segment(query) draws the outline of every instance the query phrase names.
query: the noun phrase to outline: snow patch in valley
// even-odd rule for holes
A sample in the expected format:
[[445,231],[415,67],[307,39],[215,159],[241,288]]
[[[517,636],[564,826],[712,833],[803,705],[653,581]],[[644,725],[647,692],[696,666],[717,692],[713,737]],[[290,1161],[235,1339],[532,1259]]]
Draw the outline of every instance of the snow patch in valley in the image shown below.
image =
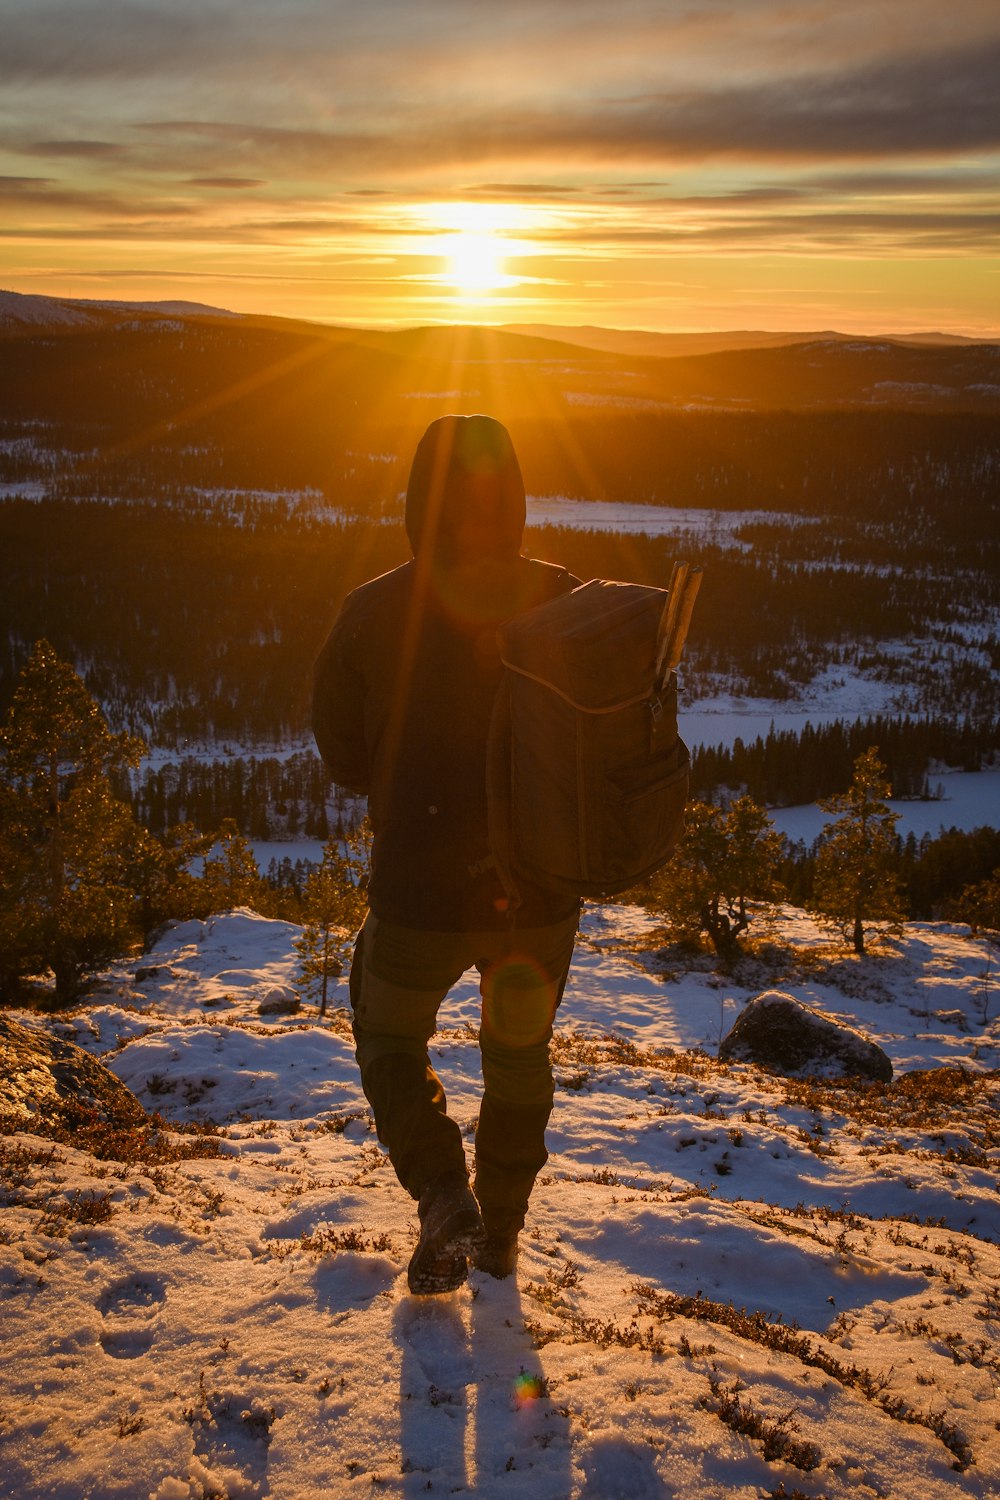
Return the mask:
[[761,523],[791,527],[813,524],[815,519],[796,514],[757,510],[733,511],[694,507],[680,507],[579,500],[566,497],[537,496],[529,495],[527,499],[527,527],[534,528],[547,526],[653,536],[665,535],[694,538],[719,545],[734,545],[734,534],[744,526]]

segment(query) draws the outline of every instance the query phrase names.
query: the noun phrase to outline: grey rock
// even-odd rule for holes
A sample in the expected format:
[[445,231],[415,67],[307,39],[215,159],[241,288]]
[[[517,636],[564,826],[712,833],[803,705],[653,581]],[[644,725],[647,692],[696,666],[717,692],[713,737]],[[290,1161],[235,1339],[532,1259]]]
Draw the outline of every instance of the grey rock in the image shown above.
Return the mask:
[[843,1022],[778,991],[767,991],[750,1000],[720,1045],[719,1060],[751,1062],[769,1072],[785,1076],[849,1077],[890,1082],[893,1075],[892,1063],[882,1048]]
[[29,1131],[38,1120],[71,1128],[95,1121],[128,1127],[144,1124],[148,1116],[136,1096],[105,1067],[74,1043],[0,1014],[0,1114],[24,1120],[24,1129]]
[[292,989],[286,986],[273,986],[264,993],[258,1005],[258,1012],[261,1016],[270,1015],[290,1015],[297,1014],[301,1008],[300,999]]

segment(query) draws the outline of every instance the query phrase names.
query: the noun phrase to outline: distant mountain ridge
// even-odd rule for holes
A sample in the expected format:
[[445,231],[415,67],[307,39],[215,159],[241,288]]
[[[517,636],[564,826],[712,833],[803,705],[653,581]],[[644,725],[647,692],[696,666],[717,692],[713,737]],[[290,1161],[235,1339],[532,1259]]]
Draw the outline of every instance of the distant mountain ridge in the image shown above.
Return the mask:
[[[826,343],[898,345],[904,347],[959,348],[995,345],[995,340],[932,331],[903,334],[848,334],[833,329],[808,331],[742,330],[675,332],[542,323],[511,323],[493,326],[493,332],[560,343],[607,353],[670,358],[707,355],[736,351],[789,348],[797,345]],[[179,300],[141,301],[65,298],[0,290],[0,329],[19,324],[35,326],[110,322],[124,314],[135,316],[212,317],[287,328],[318,329],[331,334],[392,337],[420,331],[419,326],[393,329],[336,324],[258,314],[244,314],[198,302]]]
[[802,344],[832,342],[874,342],[933,347],[990,344],[992,340],[935,332],[881,335],[846,334],[833,330],[802,332],[751,330],[747,331],[734,330],[709,332],[667,333],[633,329],[612,329],[591,325],[569,326],[546,324],[505,324],[506,331],[619,353],[664,357],[711,354],[739,350],[781,348]]
[[145,314],[164,316],[207,316],[239,319],[239,314],[196,302],[165,300],[153,302],[134,302],[112,299],[84,299],[62,298],[0,290],[0,330],[21,324],[35,327],[50,325],[98,325],[111,321],[123,313],[131,315]]
[[59,421],[122,424],[122,434],[200,409],[203,400],[243,409],[251,432],[278,417],[272,398],[313,435],[338,428],[348,434],[390,422],[404,429],[405,442],[441,411],[489,410],[505,421],[584,421],[595,415],[659,419],[672,414],[742,412],[903,411],[1000,414],[1000,345],[931,334],[900,338],[861,338],[830,331],[811,333],[754,332],[679,334],[538,325],[366,328],[239,313],[180,300],[143,303],[55,298],[0,291],[0,419],[7,424]]

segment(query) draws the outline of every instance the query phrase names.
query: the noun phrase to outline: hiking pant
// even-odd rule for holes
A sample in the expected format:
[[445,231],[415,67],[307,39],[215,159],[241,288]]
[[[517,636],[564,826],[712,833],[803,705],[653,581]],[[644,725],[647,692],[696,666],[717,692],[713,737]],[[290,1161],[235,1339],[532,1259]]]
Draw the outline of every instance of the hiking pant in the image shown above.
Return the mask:
[[466,1170],[461,1130],[447,1114],[445,1091],[429,1060],[427,1045],[436,1028],[438,1009],[450,989],[471,966],[479,970],[482,1001],[480,1045],[484,1089],[475,1140],[475,1188],[488,1229],[497,1234],[521,1228],[534,1180],[547,1159],[544,1137],[554,1094],[549,1048],[554,1014],[563,994],[576,936],[577,914],[555,925],[521,930],[463,933],[416,930],[381,921],[369,913],[356,943],[350,978],[354,1035],[363,1088],[373,1110],[376,1127],[401,1184],[416,1200],[430,1180],[452,1169]]

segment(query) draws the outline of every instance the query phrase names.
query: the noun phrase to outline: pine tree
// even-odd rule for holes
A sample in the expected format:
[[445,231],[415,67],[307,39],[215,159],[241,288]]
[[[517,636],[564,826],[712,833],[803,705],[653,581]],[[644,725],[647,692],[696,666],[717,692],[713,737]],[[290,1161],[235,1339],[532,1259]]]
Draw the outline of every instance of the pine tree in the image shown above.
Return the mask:
[[949,905],[949,912],[958,920],[968,923],[974,935],[984,932],[996,938],[1000,933],[1000,869],[996,869],[990,877],[980,882],[968,885]]
[[72,667],[60,659],[47,641],[39,641],[20,675],[0,743],[0,984],[13,992],[26,976],[52,971],[57,1001],[64,1002],[76,996],[83,976],[126,949],[137,936],[133,896],[128,883],[128,859],[140,832],[129,807],[113,796],[110,777],[138,764],[144,745],[133,737],[112,734],[99,708]]
[[204,881],[192,872],[192,865],[206,854],[215,841],[213,835],[202,834],[191,823],[182,823],[167,829],[162,838],[156,838],[144,828],[139,828],[128,856],[128,883],[136,898],[138,923],[145,939],[166,920],[206,916],[211,908]]
[[202,877],[203,897],[210,911],[225,911],[240,906],[254,906],[261,894],[262,884],[259,869],[249,841],[240,831],[234,818],[225,818],[222,822],[211,854],[205,858]]
[[302,934],[293,942],[300,959],[295,982],[302,993],[318,1004],[320,1017],[326,1014],[330,981],[340,976],[349,955],[353,937],[363,922],[367,908],[366,894],[371,832],[366,821],[341,841],[333,837],[324,845],[322,861],[307,878],[304,890],[304,920]]
[[782,840],[763,807],[745,794],[724,810],[704,801],[688,804],[682,841],[667,864],[652,881],[654,901],[667,917],[670,930],[677,939],[691,941],[706,933],[717,954],[729,961],[738,955],[742,936],[747,932],[755,915],[765,915],[781,892],[775,871],[782,854]]
[[812,908],[860,954],[865,953],[865,929],[876,925],[881,932],[899,931],[903,918],[898,869],[899,859],[895,828],[899,815],[888,808],[890,784],[876,747],[871,747],[855,760],[853,779],[847,792],[820,801],[823,810],[838,816],[822,832],[818,842]]

